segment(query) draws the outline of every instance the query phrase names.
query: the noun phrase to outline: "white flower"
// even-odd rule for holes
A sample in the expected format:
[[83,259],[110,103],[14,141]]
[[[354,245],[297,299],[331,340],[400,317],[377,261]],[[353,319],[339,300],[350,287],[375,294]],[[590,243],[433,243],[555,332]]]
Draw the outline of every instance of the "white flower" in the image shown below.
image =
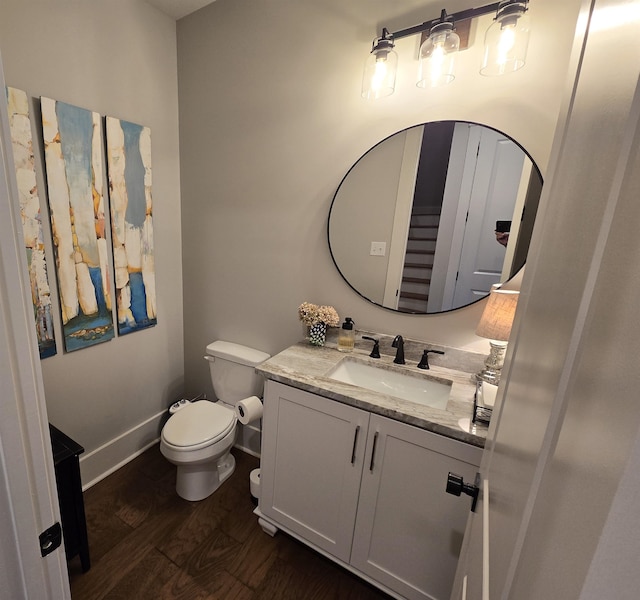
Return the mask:
[[328,326],[333,327],[337,327],[340,321],[336,310],[331,306],[318,306],[304,301],[299,307],[298,310],[299,319],[306,325],[311,326],[320,323],[324,323]]

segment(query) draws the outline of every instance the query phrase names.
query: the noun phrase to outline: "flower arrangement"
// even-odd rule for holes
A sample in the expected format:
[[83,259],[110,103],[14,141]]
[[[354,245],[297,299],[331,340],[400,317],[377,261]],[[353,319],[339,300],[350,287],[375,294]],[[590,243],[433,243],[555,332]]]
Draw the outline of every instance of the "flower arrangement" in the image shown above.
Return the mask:
[[312,345],[323,346],[326,338],[326,326],[335,327],[339,325],[339,317],[335,309],[330,306],[320,306],[305,302],[299,306],[298,311],[299,318],[303,323],[309,327],[309,341]]
[[331,306],[320,306],[306,302],[304,302],[299,306],[298,311],[299,318],[305,325],[312,326],[323,322],[326,326],[337,327],[340,321],[336,310]]

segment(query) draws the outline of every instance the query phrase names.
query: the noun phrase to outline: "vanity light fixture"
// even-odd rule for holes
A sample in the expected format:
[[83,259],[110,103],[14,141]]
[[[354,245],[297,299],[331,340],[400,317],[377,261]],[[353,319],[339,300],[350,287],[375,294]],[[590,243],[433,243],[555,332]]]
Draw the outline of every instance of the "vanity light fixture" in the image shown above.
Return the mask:
[[512,72],[524,66],[530,28],[528,18],[525,14],[529,0],[503,0],[485,6],[465,10],[449,15],[443,9],[440,17],[415,26],[393,32],[383,27],[381,36],[374,39],[371,52],[365,64],[361,94],[364,99],[378,99],[394,93],[398,58],[394,48],[396,40],[429,31],[429,37],[421,44],[419,73],[417,87],[428,88],[452,82],[455,77],[453,65],[458,50],[468,46],[461,44],[454,23],[468,20],[491,13],[496,13],[494,21],[487,31],[485,37],[485,50],[481,71],[483,75],[500,75]]
[[526,5],[528,0],[503,0],[499,4],[494,22],[486,31],[484,55],[480,73],[486,76],[497,76],[516,71],[525,65],[530,29],[529,17],[525,13],[527,9]]
[[430,29],[428,38],[421,44],[419,55],[419,75],[417,86],[421,88],[435,87],[451,83],[455,78],[455,59],[460,47],[460,37],[455,33],[453,20],[443,8],[439,21]]
[[496,285],[491,291],[486,305],[476,330],[478,336],[489,339],[490,345],[490,353],[485,361],[485,368],[480,372],[476,374],[476,378],[495,385],[499,383],[507,345],[511,330],[519,295],[518,291],[501,289]]
[[383,28],[382,36],[374,40],[371,52],[365,63],[362,86],[362,97],[366,99],[376,99],[390,95],[394,92],[397,67],[397,53],[393,50],[394,46],[393,38],[386,28]]

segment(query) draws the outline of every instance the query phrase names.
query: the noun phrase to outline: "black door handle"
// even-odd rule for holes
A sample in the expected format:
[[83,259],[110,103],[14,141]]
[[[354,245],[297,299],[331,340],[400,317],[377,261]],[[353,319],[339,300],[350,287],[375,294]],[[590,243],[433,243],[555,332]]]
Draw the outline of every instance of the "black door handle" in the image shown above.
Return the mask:
[[454,473],[449,472],[448,475],[446,488],[446,492],[455,496],[459,496],[463,493],[473,498],[472,501],[471,511],[475,512],[478,497],[480,488],[480,474],[476,473],[475,484],[473,485],[464,483],[463,477],[460,476]]

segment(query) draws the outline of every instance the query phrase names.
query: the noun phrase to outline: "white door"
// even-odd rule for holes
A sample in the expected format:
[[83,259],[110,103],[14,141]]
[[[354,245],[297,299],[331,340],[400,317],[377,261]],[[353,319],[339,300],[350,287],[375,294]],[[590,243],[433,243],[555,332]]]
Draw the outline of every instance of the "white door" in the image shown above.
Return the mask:
[[488,294],[493,284],[500,283],[506,249],[496,241],[494,232],[497,220],[514,220],[514,205],[520,186],[525,155],[516,144],[503,134],[484,128],[481,133],[474,172],[470,200],[464,226],[464,241],[462,247],[453,297],[453,307],[463,306],[479,299]]
[[44,558],[40,556],[39,534],[60,520],[43,387],[27,275],[26,259],[17,199],[17,191],[10,139],[4,80],[0,64],[0,186],[0,474],[0,598],[56,600],[70,597],[64,550],[62,546]]
[[[584,1],[569,72],[570,77],[552,154],[551,169],[544,188],[511,339],[480,473],[489,481],[484,499],[469,523],[452,598],[503,600],[637,598],[640,581],[636,560],[640,552],[637,515],[640,507],[638,452],[640,445],[640,406],[638,399],[638,366],[640,272],[633,265],[640,263],[640,238],[637,231],[640,220],[640,63],[619,61],[619,48],[640,57],[640,1],[620,5],[611,0]],[[479,518],[487,514],[488,530]]]
[[457,123],[455,127],[435,256],[429,296],[429,311],[449,310],[476,301],[488,293],[492,284],[500,282],[508,250],[496,242],[494,231],[497,220],[510,220],[515,223],[513,242],[517,241],[517,228],[523,204],[515,202],[523,185],[522,179],[524,162],[530,162],[522,150],[506,136],[488,128],[466,123]]

